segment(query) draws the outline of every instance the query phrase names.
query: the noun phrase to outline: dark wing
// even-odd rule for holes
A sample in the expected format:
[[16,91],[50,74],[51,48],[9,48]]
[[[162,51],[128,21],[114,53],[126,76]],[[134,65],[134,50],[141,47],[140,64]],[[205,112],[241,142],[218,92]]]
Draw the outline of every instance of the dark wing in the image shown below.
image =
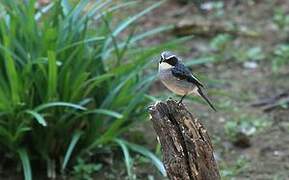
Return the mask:
[[182,64],[178,64],[173,68],[172,69],[172,74],[176,77],[181,80],[187,80],[189,82],[196,84],[197,86],[204,87],[202,83],[195,77],[192,74],[188,68]]

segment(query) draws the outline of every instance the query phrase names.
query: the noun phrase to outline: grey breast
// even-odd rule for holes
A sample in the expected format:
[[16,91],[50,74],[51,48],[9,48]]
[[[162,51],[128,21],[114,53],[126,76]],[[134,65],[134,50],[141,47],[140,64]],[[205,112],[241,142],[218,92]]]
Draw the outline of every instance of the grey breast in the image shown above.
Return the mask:
[[181,80],[173,76],[171,69],[160,69],[159,71],[159,75],[160,79],[165,86],[170,90],[175,93],[179,95],[189,94],[196,93],[196,86],[193,86],[195,85],[191,83],[186,81],[187,80]]

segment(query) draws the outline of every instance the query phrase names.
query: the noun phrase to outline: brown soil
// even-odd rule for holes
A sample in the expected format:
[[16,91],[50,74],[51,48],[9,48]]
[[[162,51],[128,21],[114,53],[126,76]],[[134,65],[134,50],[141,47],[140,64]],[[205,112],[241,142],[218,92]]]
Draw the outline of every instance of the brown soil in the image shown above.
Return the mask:
[[[258,179],[262,180],[271,179],[289,179],[289,140],[288,136],[289,128],[289,113],[288,109],[278,108],[269,113],[264,113],[258,108],[252,108],[249,104],[259,99],[273,96],[289,88],[288,68],[284,67],[282,72],[276,74],[272,72],[270,57],[266,58],[257,62],[258,67],[254,69],[244,68],[243,62],[237,61],[233,59],[204,66],[193,66],[192,69],[197,74],[205,76],[216,81],[218,83],[209,83],[209,93],[215,103],[218,107],[219,111],[215,113],[205,104],[195,103],[192,99],[188,98],[184,102],[199,118],[208,129],[212,137],[214,143],[216,154],[224,179]],[[289,8],[289,1],[263,1],[259,0],[251,1],[224,1],[225,6],[222,16],[216,17],[214,11],[204,14],[199,13],[195,7],[191,4],[185,5],[181,5],[176,1],[171,0],[164,4],[151,15],[144,20],[144,27],[155,27],[159,25],[168,23],[173,24],[183,19],[192,19],[201,17],[214,22],[233,22],[239,25],[246,26],[261,33],[261,37],[256,39],[254,38],[235,37],[234,44],[244,45],[249,47],[260,46],[266,54],[270,54],[276,44],[280,44],[285,42],[288,34],[276,28],[272,21],[275,7]],[[246,148],[236,147],[225,132],[225,123],[244,116],[249,121],[259,119],[266,125],[251,136],[249,136],[250,146]],[[184,45],[189,51],[185,52],[181,50],[177,53],[185,59],[197,57],[202,49],[206,49],[211,38],[203,37],[196,37]],[[156,82],[150,93],[154,95],[164,94],[171,95],[163,86],[160,82]],[[147,143],[153,145],[157,141],[154,133],[146,135]],[[167,39],[172,36],[167,34],[162,37],[155,39],[153,43]],[[152,130],[150,122],[147,122],[145,126],[146,133],[150,127],[151,132]],[[242,165],[237,164],[242,157],[246,162]],[[232,175],[225,175],[229,170]]]

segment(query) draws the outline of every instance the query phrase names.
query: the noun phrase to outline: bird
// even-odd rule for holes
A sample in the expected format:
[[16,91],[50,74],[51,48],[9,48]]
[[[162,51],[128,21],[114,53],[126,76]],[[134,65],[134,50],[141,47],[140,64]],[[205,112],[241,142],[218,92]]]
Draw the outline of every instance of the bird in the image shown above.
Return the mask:
[[216,109],[204,92],[204,86],[191,72],[182,62],[182,60],[173,53],[169,51],[165,51],[161,53],[161,57],[159,63],[159,67],[158,74],[159,78],[161,81],[169,90],[178,95],[181,95],[182,97],[178,103],[178,104],[182,103],[183,99],[188,95],[193,95],[202,97],[214,111],[218,111]]

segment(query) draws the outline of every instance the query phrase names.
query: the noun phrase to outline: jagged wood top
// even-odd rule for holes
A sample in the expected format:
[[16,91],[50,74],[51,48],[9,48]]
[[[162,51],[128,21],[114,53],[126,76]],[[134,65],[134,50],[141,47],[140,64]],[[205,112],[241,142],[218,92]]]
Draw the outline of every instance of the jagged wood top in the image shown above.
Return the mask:
[[165,102],[158,102],[154,105],[150,106],[149,110],[154,128],[159,138],[162,147],[163,157],[163,161],[169,178],[173,180],[181,179],[184,180],[218,180],[220,177],[217,165],[213,155],[213,149],[210,138],[206,130],[203,126],[187,109],[183,104],[179,104],[172,100],[168,100]]

